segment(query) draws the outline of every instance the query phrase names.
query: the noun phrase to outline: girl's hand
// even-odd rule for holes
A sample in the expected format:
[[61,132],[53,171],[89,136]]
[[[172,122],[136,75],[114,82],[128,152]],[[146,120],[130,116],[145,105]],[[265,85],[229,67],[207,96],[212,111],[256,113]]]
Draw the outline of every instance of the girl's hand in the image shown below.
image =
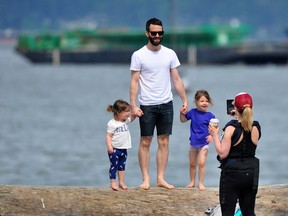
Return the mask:
[[218,135],[219,131],[219,127],[216,128],[210,124],[209,124],[208,128],[209,134],[213,137]]
[[183,105],[180,109],[180,113],[185,115],[188,111],[188,107]]
[[187,121],[187,119],[185,115],[187,113],[187,109],[183,107],[180,109],[180,122],[182,122],[182,123]]
[[206,142],[211,143],[213,140],[212,136],[210,135],[209,134],[206,138]]
[[113,154],[114,152],[114,151],[113,147],[108,147],[108,149],[107,149],[109,154]]
[[139,107],[135,106],[133,107],[132,108],[132,114],[138,117],[140,117],[145,114],[143,112]]

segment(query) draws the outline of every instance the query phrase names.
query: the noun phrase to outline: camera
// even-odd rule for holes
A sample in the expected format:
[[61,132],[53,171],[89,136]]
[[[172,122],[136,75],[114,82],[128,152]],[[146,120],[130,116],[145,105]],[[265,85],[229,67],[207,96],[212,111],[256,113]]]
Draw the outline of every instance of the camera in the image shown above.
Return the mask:
[[227,99],[226,101],[226,105],[227,109],[226,107],[227,111],[227,114],[230,115],[234,116],[235,114],[233,101],[235,100],[233,99]]

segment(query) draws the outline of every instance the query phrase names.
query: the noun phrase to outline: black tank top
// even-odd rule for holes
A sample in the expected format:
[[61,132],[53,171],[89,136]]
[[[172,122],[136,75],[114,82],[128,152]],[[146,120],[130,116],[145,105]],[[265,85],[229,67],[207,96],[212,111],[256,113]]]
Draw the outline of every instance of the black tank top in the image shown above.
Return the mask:
[[[231,120],[231,121],[227,123],[223,130],[225,131],[226,127],[231,126],[235,127],[235,130],[232,136],[231,146],[230,151],[227,157],[227,159],[234,158],[250,158],[255,156],[257,145],[254,144],[251,139],[251,132],[247,132],[242,129],[241,123],[236,120]],[[252,126],[256,126],[259,132],[259,140],[261,136],[261,128],[258,122],[259,121],[254,121]],[[240,142],[240,143],[235,146],[234,145],[239,139],[243,131],[244,135],[243,138]]]

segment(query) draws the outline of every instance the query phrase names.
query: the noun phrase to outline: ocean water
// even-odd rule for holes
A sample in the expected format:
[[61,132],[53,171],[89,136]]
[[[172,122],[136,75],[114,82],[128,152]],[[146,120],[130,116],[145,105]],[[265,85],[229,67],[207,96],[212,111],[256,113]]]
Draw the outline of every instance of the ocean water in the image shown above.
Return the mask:
[[[102,64],[98,65],[34,65],[15,53],[12,46],[1,46],[0,55],[0,185],[36,185],[59,186],[91,186],[104,187],[109,186],[108,170],[109,164],[105,143],[106,125],[112,115],[106,111],[106,106],[119,98],[129,101],[129,92],[130,76],[129,65]],[[230,119],[226,114],[226,99],[233,98],[238,92],[247,91],[254,97],[254,118],[259,121],[262,127],[262,136],[257,151],[257,156],[261,159],[260,176],[260,185],[288,183],[288,175],[286,167],[288,163],[288,143],[286,138],[287,112],[288,100],[287,93],[288,67],[271,65],[257,66],[234,65],[224,66],[196,66],[182,65],[179,69],[187,88],[187,92],[190,108],[194,106],[193,99],[196,89],[207,89],[214,102],[210,110],[219,118],[221,128]],[[173,134],[170,139],[170,151],[166,177],[167,181],[177,187],[185,187],[189,182],[188,150],[189,146],[189,123],[179,123],[179,110],[182,104],[179,96],[174,94],[174,119]],[[138,163],[139,124],[137,120],[130,125],[133,148],[128,151],[128,156],[125,183],[131,187],[137,187],[142,181],[140,169]],[[213,143],[210,146],[207,162],[205,182],[206,186],[214,187],[218,185],[220,171]],[[150,177],[152,186],[155,184],[156,172],[156,156],[157,144],[154,140],[151,147]]]

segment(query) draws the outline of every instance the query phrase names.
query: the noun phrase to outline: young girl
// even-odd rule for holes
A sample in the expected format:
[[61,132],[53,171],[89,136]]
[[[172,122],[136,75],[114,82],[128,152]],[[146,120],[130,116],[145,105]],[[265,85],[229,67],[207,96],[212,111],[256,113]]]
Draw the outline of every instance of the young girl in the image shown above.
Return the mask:
[[[106,141],[109,159],[110,161],[109,178],[110,176],[110,186],[112,190],[119,191],[119,187],[125,191],[128,187],[124,184],[125,172],[125,168],[127,156],[127,149],[131,148],[131,139],[129,130],[128,125],[130,122],[134,121],[135,117],[134,115],[130,115],[130,105],[126,101],[120,100],[116,100],[113,105],[108,105],[107,110],[109,112],[113,112],[114,118],[109,121],[107,125],[107,130]],[[117,170],[118,174],[119,186],[117,185],[116,178]]]
[[186,187],[191,188],[195,186],[196,168],[198,162],[198,175],[199,181],[198,186],[201,191],[205,190],[204,181],[205,174],[206,168],[206,159],[208,154],[209,144],[212,140],[212,138],[208,131],[209,122],[211,118],[215,118],[214,114],[208,111],[209,106],[212,105],[212,100],[206,90],[200,90],[196,92],[194,100],[196,107],[192,109],[186,113],[180,112],[180,121],[185,122],[191,119],[190,130],[190,148],[189,152],[190,168],[190,182]]

